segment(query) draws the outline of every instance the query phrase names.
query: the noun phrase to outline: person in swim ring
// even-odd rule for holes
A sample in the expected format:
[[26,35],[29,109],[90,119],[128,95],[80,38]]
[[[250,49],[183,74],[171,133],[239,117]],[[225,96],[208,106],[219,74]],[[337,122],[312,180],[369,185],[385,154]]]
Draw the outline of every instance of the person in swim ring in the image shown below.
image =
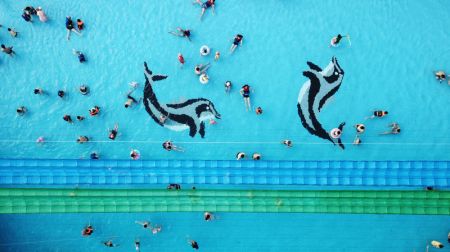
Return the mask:
[[204,73],[200,75],[199,80],[201,84],[207,84],[209,81],[209,76],[205,73]]
[[400,133],[401,131],[400,127],[398,123],[394,122],[387,126],[391,127],[391,129],[392,130],[388,131],[385,132],[379,134],[381,135],[386,135],[393,134],[395,135]]
[[27,110],[24,106],[21,106],[17,108],[16,111],[19,116],[21,116],[26,115],[24,114],[28,111]]
[[339,139],[341,136],[342,132],[341,130],[337,128],[333,128],[329,133],[331,137],[335,139]]
[[87,86],[83,85],[82,84],[79,88],[80,93],[83,95],[87,95],[89,92],[89,88]]
[[245,158],[245,153],[241,152],[238,152],[236,155],[236,160],[240,160]]
[[119,245],[118,244],[114,244],[112,240],[109,240],[102,243],[107,247],[118,247]]
[[130,153],[130,158],[134,160],[138,160],[140,158],[140,154],[138,150],[136,150],[132,149]]
[[178,60],[180,63],[182,67],[185,63],[185,60],[182,54],[180,52],[178,55]]
[[117,138],[118,130],[118,125],[117,122],[112,130],[108,130],[109,132],[109,139],[114,140],[115,140],[116,136]]
[[226,81],[224,87],[225,85],[225,92],[228,93],[231,91],[232,83],[231,81]]
[[196,0],[192,3],[194,4],[197,3],[201,6],[202,10],[200,17],[200,21],[201,20],[204,14],[207,9],[212,8],[213,15],[215,13],[214,10],[215,4],[215,0],[207,0],[206,2],[202,3],[201,0]]
[[233,43],[230,49],[230,53],[233,53],[239,44],[241,47],[243,43],[243,35],[239,34],[238,34],[234,37],[233,42]]
[[94,230],[92,226],[90,225],[86,226],[82,231],[82,236],[88,236],[92,235],[92,234]]
[[218,61],[220,57],[220,52],[218,51],[216,51],[215,56],[215,61]]
[[250,86],[247,84],[246,84],[241,88],[240,92],[244,100],[244,103],[247,111],[251,110],[250,94],[251,90]]
[[439,249],[444,248],[444,246],[441,242],[434,240],[432,242],[431,240],[431,245],[434,247]]
[[436,71],[435,74],[436,80],[438,80],[441,84],[441,82],[446,80],[446,73],[443,71]]
[[81,19],[77,19],[77,26],[79,31],[83,30],[84,28],[84,23]]
[[200,54],[201,56],[205,56],[209,55],[210,51],[210,48],[208,46],[204,45],[200,48]]
[[287,139],[285,140],[284,141],[283,139],[282,144],[289,148],[293,146],[293,144],[291,140]]
[[190,38],[191,34],[191,30],[187,29],[186,30],[179,27],[178,28],[177,26],[176,31],[169,31],[170,34],[181,37],[186,37],[190,42],[191,40]]
[[340,34],[338,34],[338,35],[332,38],[330,42],[330,46],[328,47],[337,47],[339,44],[342,38],[347,37],[349,36],[347,35],[348,36],[343,36]]
[[200,75],[204,73],[206,73],[206,72],[209,68],[210,67],[210,63],[208,63],[204,65],[203,64],[199,64],[194,67],[194,72],[196,75]]
[[97,106],[92,107],[94,108],[89,109],[89,114],[92,116],[97,116],[99,114],[100,110],[101,109]]
[[373,119],[377,117],[377,118],[381,118],[387,115],[388,115],[388,111],[379,110],[375,110],[377,111],[374,111],[372,116],[368,117],[365,118],[368,119]]
[[209,221],[214,220],[214,215],[210,212],[204,212],[204,219],[205,221]]
[[252,155],[252,159],[255,160],[260,160],[261,158],[261,154],[257,153],[255,153]]

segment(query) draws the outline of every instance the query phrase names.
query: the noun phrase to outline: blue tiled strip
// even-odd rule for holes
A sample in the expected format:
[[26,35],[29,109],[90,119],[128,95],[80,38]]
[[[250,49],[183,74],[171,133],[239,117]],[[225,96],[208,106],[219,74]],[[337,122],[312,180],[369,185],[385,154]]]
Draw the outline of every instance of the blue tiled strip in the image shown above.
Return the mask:
[[125,160],[52,160],[0,159],[0,187],[41,186],[65,186],[88,185],[108,186],[165,184],[170,183],[193,184],[244,185],[296,185],[359,186],[394,186],[417,187],[432,186],[442,188],[449,188],[450,182],[450,161],[255,161],[216,161],[164,160],[131,161]]

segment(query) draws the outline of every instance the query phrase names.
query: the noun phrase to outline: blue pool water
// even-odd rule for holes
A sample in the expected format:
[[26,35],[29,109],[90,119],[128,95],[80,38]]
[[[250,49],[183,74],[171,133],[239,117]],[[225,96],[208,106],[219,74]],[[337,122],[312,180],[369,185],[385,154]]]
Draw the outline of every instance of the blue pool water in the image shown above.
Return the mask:
[[[103,158],[128,158],[130,148],[140,149],[143,159],[232,159],[237,151],[260,152],[265,159],[416,160],[445,160],[450,154],[450,136],[448,101],[450,86],[435,81],[432,70],[441,69],[449,72],[447,59],[450,55],[448,26],[448,5],[445,0],[433,1],[372,1],[354,2],[337,0],[311,1],[272,1],[217,1],[216,15],[206,12],[203,22],[199,20],[200,9],[188,2],[146,2],[96,1],[92,2],[40,1],[26,1],[31,5],[44,7],[50,19],[48,23],[25,23],[20,17],[24,2],[4,1],[0,4],[0,21],[3,25],[0,40],[7,45],[13,45],[17,53],[15,59],[2,54],[0,58],[1,157],[60,158],[87,158],[90,151],[98,151]],[[155,83],[154,90],[161,103],[177,103],[188,99],[202,97],[211,100],[222,117],[215,126],[206,124],[206,138],[188,136],[188,131],[177,132],[158,126],[146,112],[143,105],[129,109],[123,108],[130,81],[138,81],[141,87],[132,95],[142,97],[144,84],[143,65],[145,60],[154,72],[168,75],[168,79]],[[342,138],[348,148],[344,151],[324,140],[310,134],[302,127],[297,110],[297,99],[300,88],[307,80],[301,73],[307,69],[306,60],[324,68],[335,55],[346,73],[340,89],[326,104],[318,118],[325,130],[330,130],[342,122],[347,122]],[[238,89],[247,82],[255,90],[251,97],[254,107],[260,106],[265,110],[261,117],[246,111]],[[67,42],[64,21],[66,15],[84,19],[86,26],[82,37],[72,34],[71,40]],[[194,64],[211,62],[209,85],[201,85],[193,71]],[[178,26],[193,29],[193,42],[167,34]],[[185,153],[168,153],[161,148],[161,143],[169,138],[186,149]],[[340,48],[328,48],[329,40],[338,33],[351,34],[351,48],[344,38]],[[367,130],[362,136],[363,144],[359,146],[350,145],[355,135],[354,124],[365,122]],[[222,53],[221,59],[215,63],[212,55],[201,58],[198,48],[205,44]],[[231,40],[236,33],[244,34],[244,44],[232,55],[227,54]],[[403,132],[396,136],[378,136],[393,121],[400,123]],[[387,109],[390,113],[385,119],[363,121],[375,109]],[[62,120],[64,114],[87,116],[87,120],[70,125]],[[120,134],[115,143],[107,138],[107,132],[117,121]],[[89,61],[81,65],[72,53],[73,48],[84,52]],[[90,118],[87,110],[97,104],[103,109],[99,118]],[[77,93],[77,87],[83,83],[91,87],[91,94],[86,97]],[[79,134],[89,136],[93,142],[82,145],[74,143]],[[287,151],[279,142],[285,138],[293,139],[295,147]],[[15,110],[21,104],[30,110],[23,118],[16,115]],[[7,26],[15,27],[20,33],[18,38],[11,38],[6,31]],[[230,94],[225,94],[223,85],[227,79],[235,84]],[[49,96],[33,95],[34,87],[40,87],[49,92]],[[69,96],[64,101],[55,96],[58,89],[65,89]],[[187,64],[181,69],[176,58],[181,51]],[[38,147],[34,140],[43,135],[48,142]]]

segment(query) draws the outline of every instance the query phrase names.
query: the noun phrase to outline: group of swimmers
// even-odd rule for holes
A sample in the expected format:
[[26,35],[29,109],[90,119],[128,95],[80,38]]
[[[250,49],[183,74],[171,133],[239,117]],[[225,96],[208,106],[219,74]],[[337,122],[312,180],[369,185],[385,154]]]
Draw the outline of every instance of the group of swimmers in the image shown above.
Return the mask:
[[[365,125],[361,123],[359,123],[353,126],[356,130],[356,134],[355,138],[353,142],[354,145],[359,145],[362,143],[361,136],[365,131],[366,129]],[[399,124],[395,122],[392,123],[387,126],[391,129],[389,130],[378,134],[383,135],[395,135],[400,134],[401,130],[401,129]],[[366,119],[382,118],[388,115],[388,111],[384,110],[375,110],[371,116],[366,117]]]
[[[292,140],[286,139],[281,142],[281,144],[282,144],[288,148],[290,148],[294,145],[293,144]],[[246,158],[246,153],[242,152],[238,152],[236,155],[236,160],[242,160]],[[252,159],[256,161],[259,160],[261,160],[262,157],[260,153],[253,153],[252,155]]]

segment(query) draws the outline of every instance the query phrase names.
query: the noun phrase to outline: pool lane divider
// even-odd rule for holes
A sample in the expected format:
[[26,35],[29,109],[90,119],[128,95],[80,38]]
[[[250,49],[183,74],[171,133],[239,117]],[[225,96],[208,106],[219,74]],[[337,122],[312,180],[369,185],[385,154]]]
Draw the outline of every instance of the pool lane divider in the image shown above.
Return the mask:
[[94,160],[14,159],[0,159],[0,187],[24,187],[53,186],[71,188],[84,185],[110,188],[116,186],[138,187],[171,183],[188,184],[245,185],[283,185],[360,186],[390,186],[421,187],[432,186],[438,188],[450,188],[450,161],[261,161],[220,161],[168,160],[145,160],[141,161],[123,160]]
[[363,191],[315,191],[239,190],[184,190],[174,191],[170,190],[128,189],[30,189],[16,189],[1,188],[0,193],[0,213],[5,214],[77,213],[129,213],[152,212],[185,212],[202,211],[225,212],[256,212],[269,213],[273,212],[298,213],[325,213],[348,214],[409,214],[432,215],[450,215],[450,191],[377,191],[373,190]]

